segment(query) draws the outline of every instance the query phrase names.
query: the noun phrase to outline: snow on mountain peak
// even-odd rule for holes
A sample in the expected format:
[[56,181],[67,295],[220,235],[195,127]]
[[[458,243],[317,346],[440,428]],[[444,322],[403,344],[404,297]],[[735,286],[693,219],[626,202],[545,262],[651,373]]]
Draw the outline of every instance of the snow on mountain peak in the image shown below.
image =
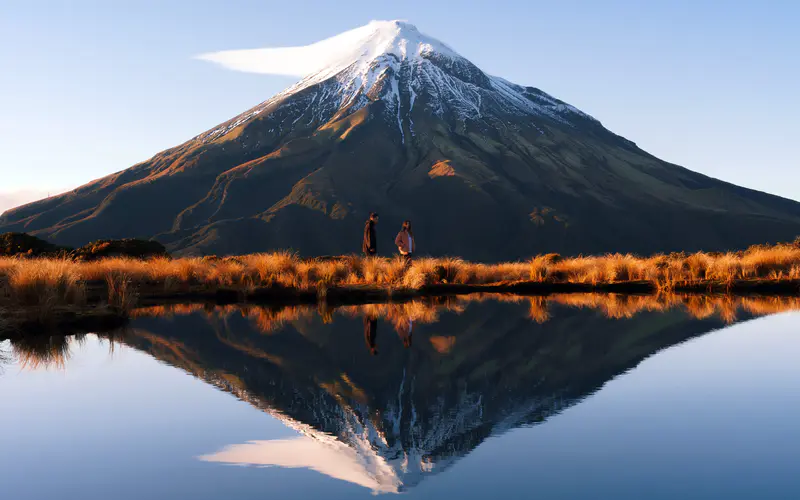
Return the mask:
[[459,57],[453,50],[443,43],[422,33],[413,25],[404,21],[394,20],[392,21],[372,21],[366,25],[305,46],[254,49],[232,50],[203,54],[197,58],[219,64],[226,68],[245,72],[306,77],[324,70],[341,69],[357,61],[368,61],[385,54],[392,54],[401,59],[411,58],[425,55],[435,52],[452,57]]
[[373,21],[364,27],[364,31],[369,33],[362,43],[362,47],[370,51],[369,57],[375,57],[385,54],[393,54],[401,59],[406,59],[434,53],[455,58],[460,57],[454,50],[435,38],[422,34],[414,25],[404,21],[396,20],[392,21]]
[[[301,115],[310,114],[306,124],[323,124],[334,117],[341,118],[379,100],[385,103],[385,116],[396,124],[402,143],[408,134],[415,135],[412,110],[421,105],[430,113],[440,117],[448,114],[462,121],[500,119],[509,114],[545,117],[571,126],[575,117],[591,118],[578,110],[536,89],[523,87],[486,74],[443,42],[422,33],[413,24],[398,20],[373,22],[306,46],[225,51],[202,55],[198,57],[235,70],[260,73],[303,76],[299,82],[256,107],[202,136],[207,141],[251,119],[278,102],[294,116],[288,127],[293,128]],[[528,125],[541,132],[533,121]]]

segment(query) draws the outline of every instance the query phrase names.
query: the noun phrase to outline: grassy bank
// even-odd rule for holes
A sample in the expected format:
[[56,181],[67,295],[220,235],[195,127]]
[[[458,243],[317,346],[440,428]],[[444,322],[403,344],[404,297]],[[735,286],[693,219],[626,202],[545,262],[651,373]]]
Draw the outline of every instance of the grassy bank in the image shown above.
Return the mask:
[[287,252],[220,258],[213,257],[139,260],[123,258],[111,258],[90,262],[78,262],[66,259],[34,259],[0,258],[0,326],[45,324],[57,317],[65,317],[79,323],[93,317],[125,317],[133,307],[178,301],[315,303],[319,301],[341,304],[366,302],[408,297],[483,292],[503,292],[536,295],[559,293],[609,292],[644,294],[680,292],[763,293],[798,294],[800,290],[800,246],[796,243],[771,246],[756,246],[742,252],[656,255],[648,257],[618,254],[585,257],[563,258],[554,254],[538,256],[525,261],[495,264],[470,263],[457,258],[419,258],[408,264],[401,258],[368,258],[349,256],[321,259],[301,259]]

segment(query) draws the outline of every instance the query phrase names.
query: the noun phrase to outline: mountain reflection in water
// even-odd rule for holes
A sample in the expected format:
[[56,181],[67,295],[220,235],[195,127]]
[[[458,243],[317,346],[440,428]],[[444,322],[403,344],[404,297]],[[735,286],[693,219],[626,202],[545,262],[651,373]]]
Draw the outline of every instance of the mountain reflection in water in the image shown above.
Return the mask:
[[[199,457],[203,461],[246,465],[306,468],[379,492],[398,492],[416,485],[424,478],[447,469],[489,437],[514,428],[540,423],[584,398],[654,353],[742,318],[800,308],[799,299],[659,296],[566,295],[547,297],[484,296],[322,309],[307,307],[278,308],[181,306],[140,309],[127,330],[106,335],[112,347],[117,341],[147,353],[231,394],[276,418],[300,433],[297,438],[232,444]],[[66,365],[70,350],[68,339],[55,338],[12,342],[13,352],[23,366]]]

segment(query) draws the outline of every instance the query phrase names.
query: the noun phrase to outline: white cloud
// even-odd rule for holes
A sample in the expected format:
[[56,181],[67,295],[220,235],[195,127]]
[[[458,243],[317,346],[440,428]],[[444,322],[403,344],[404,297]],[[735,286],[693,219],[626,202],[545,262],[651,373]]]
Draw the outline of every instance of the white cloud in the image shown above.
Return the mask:
[[305,46],[219,51],[195,56],[199,59],[216,63],[226,68],[238,71],[264,74],[293,76],[302,77],[320,70],[332,61],[345,56],[367,38],[375,31],[375,21],[365,26],[348,31],[327,39]]
[[197,59],[213,62],[231,70],[253,73],[293,76],[301,77],[314,71],[321,66],[313,51],[307,51],[309,47],[266,48],[262,49],[238,50],[223,51],[199,55]]

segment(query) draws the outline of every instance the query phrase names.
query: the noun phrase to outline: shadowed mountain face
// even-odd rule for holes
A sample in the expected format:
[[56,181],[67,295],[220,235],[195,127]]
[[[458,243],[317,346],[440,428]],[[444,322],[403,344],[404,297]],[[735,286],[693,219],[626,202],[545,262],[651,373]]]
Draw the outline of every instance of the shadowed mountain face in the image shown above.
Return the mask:
[[302,434],[294,439],[236,444],[202,457],[205,461],[309,468],[381,492],[396,492],[416,485],[427,476],[447,469],[489,437],[520,426],[537,424],[585,398],[613,378],[659,351],[724,325],[716,318],[692,319],[682,311],[643,312],[630,319],[610,319],[597,311],[551,307],[551,319],[543,324],[530,320],[524,304],[486,302],[471,305],[462,312],[440,312],[437,320],[415,321],[397,314],[383,319],[375,307],[356,308],[325,323],[317,314],[297,314],[281,328],[266,333],[255,319],[236,312],[136,319],[124,342],[222,389],[275,416]]
[[659,160],[604,128],[599,121],[533,87],[520,86],[486,74],[446,46],[401,22],[382,22],[363,27],[365,35],[352,49],[353,60],[338,61],[241,115],[144,162],[62,195],[11,210],[0,216],[0,231],[25,231],[63,245],[78,246],[98,238],[156,238],[176,253],[242,253],[290,247],[306,255],[358,252],[363,221],[371,210],[382,213],[379,250],[388,251],[402,219],[413,219],[420,252],[489,260],[512,259],[546,250],[565,253],[621,251],[719,250],[793,238],[800,228],[800,203],[722,182]]

